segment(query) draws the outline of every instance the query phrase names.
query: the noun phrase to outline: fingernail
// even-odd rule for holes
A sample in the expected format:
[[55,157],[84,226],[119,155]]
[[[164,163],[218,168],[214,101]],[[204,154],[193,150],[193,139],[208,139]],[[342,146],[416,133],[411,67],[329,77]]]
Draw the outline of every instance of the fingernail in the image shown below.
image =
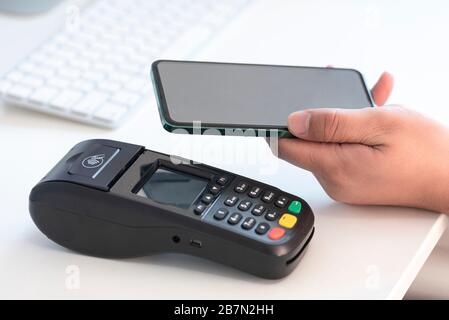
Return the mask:
[[290,132],[294,135],[298,137],[303,137],[307,136],[310,124],[311,115],[309,112],[305,112],[301,111],[303,112],[296,112],[290,115],[288,119],[288,125]]

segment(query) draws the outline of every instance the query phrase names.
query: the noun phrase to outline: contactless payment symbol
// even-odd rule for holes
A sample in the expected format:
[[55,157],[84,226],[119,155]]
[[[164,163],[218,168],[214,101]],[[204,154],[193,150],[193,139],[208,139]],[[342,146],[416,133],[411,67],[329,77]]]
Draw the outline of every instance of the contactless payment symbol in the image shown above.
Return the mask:
[[93,155],[86,158],[82,161],[82,166],[85,168],[90,169],[94,169],[99,167],[103,164],[105,156],[105,154],[101,154],[97,155]]

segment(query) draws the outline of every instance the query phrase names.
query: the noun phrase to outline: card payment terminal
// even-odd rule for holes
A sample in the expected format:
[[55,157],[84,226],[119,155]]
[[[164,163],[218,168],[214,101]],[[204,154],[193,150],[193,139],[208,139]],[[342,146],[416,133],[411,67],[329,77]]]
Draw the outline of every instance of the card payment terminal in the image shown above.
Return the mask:
[[118,258],[134,257],[160,252],[176,252],[200,256],[264,278],[275,279],[288,275],[297,265],[313,235],[314,229],[314,216],[308,204],[298,196],[286,193],[272,186],[209,166],[184,160],[179,164],[167,155],[148,150],[141,146],[106,140],[89,140],[78,144],[34,187],[30,195],[30,213],[35,224],[48,238],[65,247],[84,254],[103,257]]

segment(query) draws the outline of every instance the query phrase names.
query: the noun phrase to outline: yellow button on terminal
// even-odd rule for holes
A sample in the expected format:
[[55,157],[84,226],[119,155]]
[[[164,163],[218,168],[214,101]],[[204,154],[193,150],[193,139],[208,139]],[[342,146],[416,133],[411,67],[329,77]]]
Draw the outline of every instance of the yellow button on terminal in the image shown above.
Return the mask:
[[280,218],[279,223],[282,227],[283,227],[287,229],[292,229],[296,224],[298,220],[297,217],[294,216],[290,214],[285,214]]

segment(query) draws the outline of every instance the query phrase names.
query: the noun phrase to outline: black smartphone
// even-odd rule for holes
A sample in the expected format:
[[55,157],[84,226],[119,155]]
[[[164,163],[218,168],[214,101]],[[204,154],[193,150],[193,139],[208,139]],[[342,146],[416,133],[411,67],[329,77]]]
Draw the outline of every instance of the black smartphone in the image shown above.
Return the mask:
[[162,123],[166,130],[177,133],[204,133],[239,134],[263,136],[276,134],[281,137],[288,136],[287,120],[290,113],[300,110],[314,108],[353,108],[373,107],[374,103],[361,73],[353,69],[268,65],[204,62],[159,60],[152,64],[152,77]]

